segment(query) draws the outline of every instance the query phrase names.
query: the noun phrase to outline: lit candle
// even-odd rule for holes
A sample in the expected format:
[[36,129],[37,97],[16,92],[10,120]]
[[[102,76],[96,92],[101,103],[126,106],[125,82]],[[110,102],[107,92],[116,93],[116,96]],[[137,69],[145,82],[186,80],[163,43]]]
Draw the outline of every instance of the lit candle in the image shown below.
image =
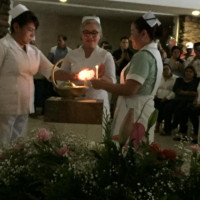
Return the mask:
[[95,66],[96,70],[96,79],[98,79],[98,72],[99,66],[97,65]]
[[84,86],[87,86],[87,79],[85,79],[84,82]]

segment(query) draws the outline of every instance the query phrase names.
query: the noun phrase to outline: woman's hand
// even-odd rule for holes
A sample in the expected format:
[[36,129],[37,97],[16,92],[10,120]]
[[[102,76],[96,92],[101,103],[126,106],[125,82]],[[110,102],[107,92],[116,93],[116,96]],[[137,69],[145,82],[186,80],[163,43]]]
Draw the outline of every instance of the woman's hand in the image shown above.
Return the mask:
[[93,88],[96,89],[104,89],[104,84],[105,86],[106,82],[109,82],[104,79],[92,79],[91,81],[90,79]]
[[56,71],[55,70],[54,76],[55,74],[55,80],[66,81],[70,81],[68,80],[72,81],[75,81],[76,79],[76,74],[72,72],[65,71],[65,70],[60,69]]

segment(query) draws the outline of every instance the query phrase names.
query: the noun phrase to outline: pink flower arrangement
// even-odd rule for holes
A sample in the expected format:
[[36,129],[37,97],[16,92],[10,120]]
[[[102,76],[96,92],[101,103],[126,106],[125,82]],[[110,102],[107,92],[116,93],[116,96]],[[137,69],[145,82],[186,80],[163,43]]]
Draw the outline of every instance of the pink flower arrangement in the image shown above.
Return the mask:
[[40,141],[48,141],[51,137],[51,136],[50,132],[45,129],[46,128],[41,128],[39,131],[39,132],[36,137],[38,137],[36,138]]
[[69,149],[65,144],[61,149],[57,150],[57,154],[60,156],[67,154],[70,150]]

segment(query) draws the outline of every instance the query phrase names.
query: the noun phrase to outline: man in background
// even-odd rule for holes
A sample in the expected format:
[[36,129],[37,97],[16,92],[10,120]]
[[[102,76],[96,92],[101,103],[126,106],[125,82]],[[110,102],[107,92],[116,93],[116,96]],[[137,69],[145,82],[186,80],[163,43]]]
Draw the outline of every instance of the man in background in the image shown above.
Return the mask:
[[[51,49],[47,57],[50,61],[52,64],[56,64],[60,59],[64,58],[71,49],[67,45],[67,36],[61,34],[57,36],[57,45],[51,48]],[[60,96],[54,91],[52,82],[45,80],[45,100],[52,96]],[[42,114],[44,114],[44,107],[43,105]],[[60,62],[58,66],[59,67],[60,67],[62,62]]]
[[185,63],[186,66],[193,66],[197,73],[197,77],[200,77],[200,42],[196,42],[195,44],[194,42],[194,50],[195,56],[190,56]]
[[110,52],[112,51],[112,45],[107,41],[103,41],[100,43],[100,47]]
[[190,57],[194,57],[194,53],[193,48],[194,46],[192,42],[188,42],[187,44],[186,42],[185,49],[186,47],[186,51],[181,58],[185,60],[187,66],[189,63],[187,62],[190,62],[192,58]]
[[57,46],[52,47],[47,57],[48,57],[49,60],[54,64],[61,59],[64,58],[71,49],[67,46],[67,37],[64,35],[60,34],[59,36],[58,34],[57,41]]
[[133,52],[130,48],[129,50],[129,38],[126,36],[120,38],[120,45],[119,49],[118,49],[113,52],[113,56],[115,61],[116,67],[116,75],[119,77],[122,70],[129,62],[130,61],[132,56],[133,56]]

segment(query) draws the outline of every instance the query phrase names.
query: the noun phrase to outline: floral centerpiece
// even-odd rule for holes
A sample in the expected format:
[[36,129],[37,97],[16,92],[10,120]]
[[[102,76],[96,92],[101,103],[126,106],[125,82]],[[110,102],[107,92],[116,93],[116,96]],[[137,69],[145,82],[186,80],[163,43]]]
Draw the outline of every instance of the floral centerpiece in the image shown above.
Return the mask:
[[151,145],[148,140],[148,132],[155,122],[157,115],[157,111],[153,111],[148,123],[146,132],[143,125],[137,122],[134,124],[127,123],[131,111],[122,124],[119,136],[112,137],[110,127],[110,121],[106,119],[105,130],[105,135],[102,143],[89,142],[83,138],[71,135],[59,134],[53,130],[49,131],[43,128],[35,130],[26,138],[21,138],[9,148],[1,150],[0,157],[0,200],[13,200],[71,200],[156,200],[200,200],[200,195],[199,191],[200,185],[200,146],[196,145],[189,148],[184,148],[184,144],[180,144],[177,151],[170,149],[161,149],[158,144],[152,143]]

